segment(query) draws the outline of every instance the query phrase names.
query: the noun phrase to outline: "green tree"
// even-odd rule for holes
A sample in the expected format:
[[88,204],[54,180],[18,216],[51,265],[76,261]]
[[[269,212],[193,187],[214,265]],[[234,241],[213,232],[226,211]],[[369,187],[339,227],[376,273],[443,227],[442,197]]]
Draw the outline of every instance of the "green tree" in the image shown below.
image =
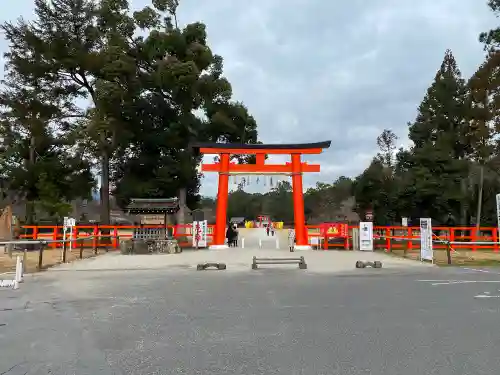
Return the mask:
[[384,129],[382,133],[377,137],[377,144],[380,150],[379,157],[384,165],[388,168],[392,169],[394,164],[394,155],[396,148],[396,142],[398,138],[392,130],[388,129]]
[[76,198],[90,198],[94,180],[90,171],[90,166],[72,146],[67,136],[68,135],[63,104],[53,105],[47,99],[47,93],[36,87],[31,87],[14,71],[9,71],[0,94],[0,127],[2,155],[0,162],[0,169],[3,180],[8,182],[8,189],[15,192],[26,201],[26,222],[35,223],[35,213],[44,214],[50,218],[57,219],[68,214],[71,208],[69,202]]
[[409,125],[409,139],[414,142],[409,154],[402,158],[406,164],[406,175],[400,180],[406,184],[400,189],[405,199],[406,212],[410,211],[410,217],[431,217],[438,221],[443,219],[449,212],[465,221],[464,208],[467,202],[467,191],[464,187],[468,176],[468,162],[466,158],[471,151],[471,146],[468,142],[467,135],[469,131],[467,97],[467,89],[452,53],[448,50],[431,86],[419,108],[416,120]]
[[[193,206],[198,201],[199,176],[197,169],[202,157],[193,153],[189,146],[190,142],[236,142],[255,143],[257,139],[256,123],[243,104],[231,100],[231,86],[223,74],[222,57],[214,54],[207,44],[206,26],[196,22],[181,29],[176,25],[178,2],[155,1],[153,7],[134,14],[135,21],[143,29],[149,31],[148,37],[134,40],[134,55],[139,63],[142,89],[135,103],[137,116],[129,145],[116,165],[114,177],[116,187],[114,193],[123,206],[134,196],[150,197],[167,196],[186,196],[188,205]],[[162,17],[165,12],[168,17]]]
[[[485,49],[492,51],[498,49],[500,42],[500,27],[498,27],[493,29],[486,32],[481,32],[479,39],[481,42],[485,44]],[[497,17],[500,15],[500,0],[488,0],[487,4]]]
[[264,201],[262,194],[251,194],[244,191],[242,187],[240,187],[229,194],[228,199],[228,213],[227,215],[228,219],[235,217],[243,217],[247,220],[255,220],[258,215],[262,214],[263,201]]
[[273,220],[280,221],[287,223],[294,223],[294,214],[292,194],[292,184],[288,181],[280,181],[265,195],[265,204],[263,208],[264,213],[268,213]]
[[[89,0],[35,0],[34,21],[27,21],[21,18],[14,22],[5,22],[1,28],[11,48],[6,55],[8,69],[15,71],[30,85],[39,87],[48,94],[47,101],[60,103],[64,102],[72,112],[71,117],[89,119],[88,103],[99,111],[102,121],[94,136],[98,141],[99,157],[102,190],[107,193],[101,195],[102,201],[101,223],[109,223],[109,163],[118,142],[120,122],[101,108],[103,103],[116,102],[123,90],[116,90],[122,80],[135,80],[135,60],[128,54],[129,50],[128,40],[133,37],[136,30],[133,20],[128,14],[127,2],[120,0],[102,0],[97,2]],[[115,89],[113,97],[109,97],[109,83]]]
[[125,0],[35,0],[35,22],[20,20],[3,24],[2,28],[11,47],[7,55],[8,65],[32,85],[36,85],[48,93],[50,102],[64,102],[75,121],[70,123],[77,142],[99,164],[101,181],[101,222],[109,223],[109,193],[111,179],[119,202],[124,206],[132,196],[154,197],[186,196],[196,202],[200,178],[197,168],[201,158],[193,153],[188,146],[191,141],[235,141],[256,142],[256,123],[242,104],[231,100],[231,86],[222,74],[222,58],[213,54],[207,44],[205,26],[200,23],[193,23],[181,29],[177,24],[178,1],[164,0],[153,0],[152,5],[132,14]]
[[359,176],[355,179],[353,191],[357,206],[357,212],[363,219],[368,211],[372,211],[374,216],[374,222],[378,225],[388,225],[396,223],[397,213],[395,209],[395,189],[392,178],[387,178],[387,168],[379,158],[374,158],[368,168]]

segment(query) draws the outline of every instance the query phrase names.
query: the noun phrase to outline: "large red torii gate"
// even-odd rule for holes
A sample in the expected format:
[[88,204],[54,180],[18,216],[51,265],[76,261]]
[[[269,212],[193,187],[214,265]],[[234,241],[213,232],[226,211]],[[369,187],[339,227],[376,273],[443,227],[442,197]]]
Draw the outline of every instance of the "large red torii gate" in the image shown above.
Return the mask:
[[[225,235],[227,215],[229,180],[229,174],[283,174],[292,176],[293,201],[294,205],[294,217],[297,249],[310,249],[306,231],[304,209],[302,174],[306,172],[320,172],[320,165],[312,165],[301,161],[301,155],[321,154],[323,150],[330,147],[332,141],[301,144],[245,144],[223,143],[194,143],[190,146],[203,154],[219,154],[219,163],[202,164],[202,172],[218,172],[218,188],[216,212],[216,222],[212,245],[211,248],[225,248]],[[237,164],[231,162],[231,155],[256,155],[256,164]],[[266,155],[291,155],[291,161],[284,164],[265,164]]]

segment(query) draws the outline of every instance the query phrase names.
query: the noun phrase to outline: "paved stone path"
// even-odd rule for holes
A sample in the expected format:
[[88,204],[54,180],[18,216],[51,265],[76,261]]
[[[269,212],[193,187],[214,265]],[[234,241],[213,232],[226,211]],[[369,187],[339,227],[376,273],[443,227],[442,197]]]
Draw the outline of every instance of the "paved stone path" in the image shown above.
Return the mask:
[[[319,250],[297,251],[292,253],[284,249],[234,248],[229,249],[188,251],[178,254],[128,255],[122,255],[118,253],[110,253],[97,257],[62,265],[52,268],[47,272],[56,272],[70,270],[105,270],[186,268],[196,268],[197,264],[207,262],[219,262],[226,263],[228,272],[250,271],[253,256],[262,257],[297,257],[304,256],[308,267],[308,272],[333,273],[337,272],[354,271],[356,260],[374,261],[379,259],[383,264],[383,268],[396,269],[435,267],[427,263],[393,257],[382,253],[365,252],[344,250],[336,251],[331,250],[327,251]],[[290,265],[269,265],[262,268],[285,268],[296,267]]]

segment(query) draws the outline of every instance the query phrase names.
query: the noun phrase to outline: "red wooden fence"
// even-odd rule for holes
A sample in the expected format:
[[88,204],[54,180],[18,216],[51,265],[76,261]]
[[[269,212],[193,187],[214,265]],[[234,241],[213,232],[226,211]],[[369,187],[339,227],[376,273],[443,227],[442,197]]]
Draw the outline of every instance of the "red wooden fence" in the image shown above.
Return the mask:
[[[73,229],[72,237],[80,239],[77,246],[92,247],[105,247],[118,248],[119,239],[131,238],[134,228],[164,228],[163,226],[153,225],[136,226],[130,225],[101,225],[97,226],[89,225],[78,225]],[[487,250],[498,252],[499,248],[498,244],[484,245],[470,245],[466,242],[498,242],[498,231],[496,227],[482,227],[478,233],[475,227],[433,227],[436,239],[464,242],[462,244],[453,246],[454,249]],[[420,246],[419,227],[384,226],[374,226],[374,244],[377,249],[405,249],[409,252],[419,250]],[[348,237],[342,238],[335,235],[325,235],[320,232],[321,225],[307,225],[309,238],[320,237],[325,249],[334,248],[348,249],[352,247],[352,231],[356,226],[349,226]],[[63,239],[63,226],[23,226],[25,234],[19,236],[19,238],[37,240],[44,239],[57,241]],[[174,238],[178,239],[180,246],[185,247],[191,246],[191,224],[169,226],[169,230],[173,233]],[[209,225],[208,236],[208,241],[210,244],[213,234],[214,225]],[[62,242],[54,242],[49,244],[50,247],[57,248],[62,246]],[[445,249],[446,244],[435,244],[434,249]],[[88,240],[80,238],[90,237]]]

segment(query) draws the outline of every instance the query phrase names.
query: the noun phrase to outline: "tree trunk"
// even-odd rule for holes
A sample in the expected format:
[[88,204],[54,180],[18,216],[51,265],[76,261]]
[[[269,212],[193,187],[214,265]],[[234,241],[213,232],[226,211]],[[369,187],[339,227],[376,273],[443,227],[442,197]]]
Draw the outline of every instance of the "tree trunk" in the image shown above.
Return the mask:
[[478,237],[480,228],[481,221],[482,199],[483,194],[484,178],[484,167],[482,164],[480,167],[480,176],[479,181],[478,198],[477,202],[476,219],[476,234]]
[[461,203],[460,222],[459,220],[460,226],[466,226],[467,224],[467,205],[465,197],[467,197],[469,177],[465,178],[462,178],[461,182],[461,186],[462,198]]
[[187,189],[182,187],[179,191],[179,197],[178,195],[179,203],[179,210],[177,214],[177,223],[180,224],[185,224],[185,220],[186,210],[185,211],[186,205]]
[[[27,170],[33,170],[36,162],[36,138],[32,133],[30,140],[29,157],[28,161]],[[26,202],[25,207],[26,221],[28,225],[34,225],[34,215],[35,217],[34,203],[31,196]]]
[[109,157],[108,152],[106,148],[106,141],[103,134],[101,137],[102,148],[101,151],[101,192],[100,196],[101,200],[100,211],[100,223],[104,225],[110,225],[110,211],[109,188],[110,184]]

